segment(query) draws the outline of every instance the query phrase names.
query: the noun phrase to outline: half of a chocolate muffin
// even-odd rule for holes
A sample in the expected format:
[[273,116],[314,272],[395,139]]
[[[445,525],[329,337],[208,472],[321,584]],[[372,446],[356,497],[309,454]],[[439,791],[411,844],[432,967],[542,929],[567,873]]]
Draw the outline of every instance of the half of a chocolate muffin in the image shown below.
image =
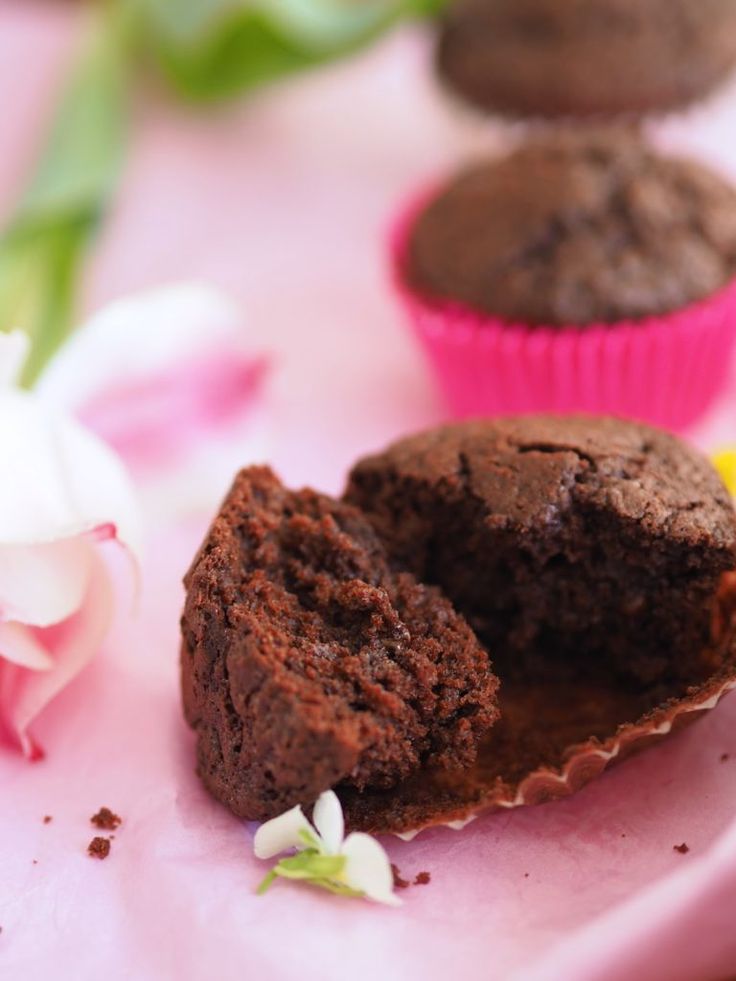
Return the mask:
[[466,623],[436,587],[420,584],[411,573],[390,567],[383,545],[360,510],[309,490],[287,491],[268,468],[251,468],[240,472],[185,580],[188,593],[183,617],[182,678],[186,718],[196,731],[199,773],[210,791],[240,817],[267,820],[297,803],[308,804],[329,787],[388,789],[427,765],[451,770],[473,764],[480,739],[497,719],[496,680],[487,654]]

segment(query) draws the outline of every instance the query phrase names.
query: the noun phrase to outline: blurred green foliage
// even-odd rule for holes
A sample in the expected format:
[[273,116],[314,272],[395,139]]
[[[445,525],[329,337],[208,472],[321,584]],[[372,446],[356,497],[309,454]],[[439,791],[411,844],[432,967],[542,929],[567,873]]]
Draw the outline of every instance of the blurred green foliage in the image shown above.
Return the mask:
[[348,55],[374,40],[403,19],[430,15],[439,9],[443,0],[141,0],[144,7],[145,29],[143,33],[149,53],[182,96],[197,100],[211,100],[231,96],[282,76]]
[[23,380],[29,386],[74,326],[85,255],[115,190],[124,159],[130,87],[143,62],[160,70],[183,98],[204,102],[236,96],[264,83],[347,55],[372,41],[404,19],[435,14],[446,0],[100,0],[95,8],[84,49],[62,94],[42,157],[8,227],[0,239],[0,330],[23,329],[31,336],[31,352]]

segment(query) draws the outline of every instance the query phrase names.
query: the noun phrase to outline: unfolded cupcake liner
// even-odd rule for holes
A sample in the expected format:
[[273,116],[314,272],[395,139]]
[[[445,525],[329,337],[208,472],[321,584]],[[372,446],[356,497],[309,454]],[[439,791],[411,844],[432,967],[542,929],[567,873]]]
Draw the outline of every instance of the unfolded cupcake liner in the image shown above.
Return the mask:
[[[507,782],[499,776],[486,779],[481,778],[469,787],[467,794],[447,792],[440,776],[435,797],[418,802],[410,800],[399,803],[395,800],[387,807],[381,802],[374,808],[354,810],[349,799],[344,802],[348,824],[374,834],[392,834],[405,840],[411,840],[423,831],[440,826],[459,831],[482,815],[527,806],[539,805],[571,796],[608,770],[632,756],[657,745],[664,739],[696,722],[717,706],[724,696],[736,688],[736,651],[732,650],[730,663],[701,685],[690,689],[682,698],[670,700],[633,722],[623,722],[610,737],[602,739],[592,737],[569,747],[561,753],[559,764],[536,767],[517,782]],[[452,787],[452,776],[447,786]]]
[[[373,834],[392,834],[408,841],[423,831],[437,826],[459,831],[484,814],[547,803],[573,795],[605,771],[691,725],[716,707],[725,696],[736,688],[736,571],[724,575],[713,618],[713,673],[698,684],[683,687],[681,695],[675,695],[633,719],[622,719],[609,736],[583,738],[561,750],[556,761],[535,767],[517,779],[507,779],[479,759],[472,771],[428,771],[415,782],[402,785],[392,791],[372,794],[353,792],[343,798],[347,824]],[[502,718],[504,684],[501,680]]]
[[603,741],[593,738],[568,749],[559,767],[542,767],[532,772],[516,785],[498,783],[490,787],[480,800],[466,807],[456,806],[449,814],[440,814],[417,826],[400,830],[389,826],[385,830],[405,840],[411,840],[423,831],[433,827],[447,827],[453,830],[461,830],[483,814],[546,803],[573,795],[605,771],[629,757],[658,744],[666,737],[684,729],[715,708],[724,696],[736,688],[736,666],[732,675],[727,678],[722,677],[703,686],[695,693],[676,703],[663,706],[637,722],[622,725],[616,734]]
[[736,279],[707,299],[667,314],[631,321],[581,326],[532,326],[481,313],[458,303],[426,297],[408,284],[405,275],[408,240],[415,219],[433,195],[424,194],[401,213],[393,229],[390,243],[394,282],[416,336],[423,347],[454,417],[540,412],[585,412],[629,417],[677,431],[685,429],[703,415],[728,378],[736,332]]

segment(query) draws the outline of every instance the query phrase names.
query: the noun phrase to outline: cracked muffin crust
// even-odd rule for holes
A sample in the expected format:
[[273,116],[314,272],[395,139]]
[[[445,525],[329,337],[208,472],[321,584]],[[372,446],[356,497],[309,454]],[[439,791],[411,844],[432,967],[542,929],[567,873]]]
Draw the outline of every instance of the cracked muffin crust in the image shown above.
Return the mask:
[[440,76],[450,89],[478,108],[515,116],[592,116],[663,112],[701,98],[724,79],[736,62],[736,3],[732,0],[456,0],[448,8],[438,42],[437,63]]
[[365,512],[398,567],[410,569],[422,581],[437,584],[465,616],[492,653],[503,693],[508,682],[606,680],[612,686],[652,689],[654,704],[713,673],[711,634],[722,573],[736,566],[736,518],[730,497],[708,461],[675,437],[647,426],[609,418],[530,416],[445,426],[398,442],[381,454],[361,460],[352,471],[345,498]]
[[309,803],[330,786],[389,788],[427,764],[454,769],[473,763],[480,738],[497,719],[496,680],[488,656],[470,629],[436,587],[421,585],[409,572],[392,570],[377,535],[357,509],[309,490],[288,492],[267,467],[241,470],[185,580],[187,596],[182,622],[182,680],[186,718],[196,731],[199,771],[209,790],[239,816],[263,821],[298,803]]
[[427,297],[454,301],[484,313],[531,325],[584,325],[639,319],[668,313],[715,294],[736,275],[736,189],[700,164],[657,154],[633,134],[617,129],[587,133],[561,132],[534,138],[504,158],[493,160],[462,174],[431,200],[415,221],[409,237],[404,273],[408,285]]

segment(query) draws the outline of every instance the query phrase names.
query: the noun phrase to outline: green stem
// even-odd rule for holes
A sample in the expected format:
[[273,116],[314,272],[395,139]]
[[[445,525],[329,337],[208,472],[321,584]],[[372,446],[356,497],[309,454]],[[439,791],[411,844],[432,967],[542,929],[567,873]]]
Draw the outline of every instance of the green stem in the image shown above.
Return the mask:
[[126,135],[128,65],[131,46],[131,20],[126,7],[111,3],[98,9],[79,62],[62,94],[51,132],[32,180],[22,196],[11,223],[0,241],[0,330],[24,329],[31,337],[31,350],[22,381],[27,387],[33,384],[44,366],[72,330],[77,312],[77,294],[85,255],[118,181]]

